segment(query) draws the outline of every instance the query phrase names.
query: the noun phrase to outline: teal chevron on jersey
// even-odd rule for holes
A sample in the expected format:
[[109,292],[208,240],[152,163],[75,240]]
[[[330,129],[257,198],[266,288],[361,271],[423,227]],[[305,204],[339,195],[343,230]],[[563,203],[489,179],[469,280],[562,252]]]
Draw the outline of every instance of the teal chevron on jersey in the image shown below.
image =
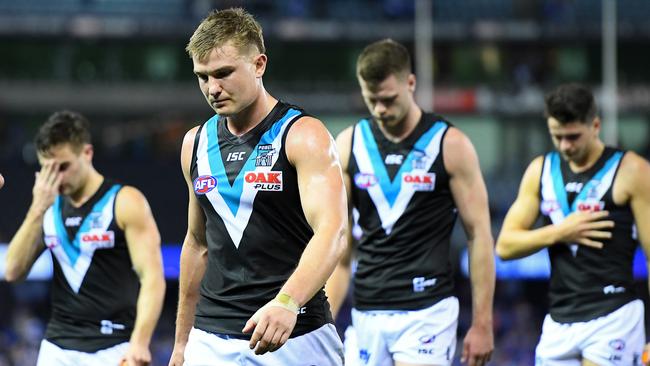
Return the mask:
[[69,259],[70,264],[74,267],[80,254],[80,245],[79,243],[80,235],[89,231],[92,221],[93,213],[102,213],[108,202],[112,202],[116,193],[122,187],[119,185],[115,185],[93,206],[92,213],[90,214],[84,218],[78,231],[72,241],[70,239],[67,234],[61,214],[61,208],[63,197],[59,195],[55,201],[53,209],[54,213],[53,217],[57,235],[60,243]]
[[[262,166],[256,166],[257,159],[260,154],[264,154],[266,150],[257,149],[262,145],[271,145],[275,151],[280,151],[284,131],[291,121],[302,115],[301,111],[291,108],[264,133],[232,183],[228,179],[219,144],[218,128],[219,116],[214,117],[207,121],[202,129],[197,150],[197,168],[200,176],[206,175],[215,177],[217,181],[217,188],[205,193],[205,196],[222,219],[235,246],[238,247],[244,231],[249,221],[257,191],[249,184],[245,184],[245,174],[251,172],[267,173],[271,171],[273,163]],[[277,159],[277,156],[269,157]]]
[[416,157],[424,153],[436,134],[446,128],[446,124],[439,122],[435,124],[417,140],[412,151],[407,156],[404,160],[398,172],[392,180],[390,179],[376,143],[371,131],[369,121],[365,118],[359,125],[368,154],[372,165],[372,169],[387,201],[392,208],[402,188],[402,175],[413,170]]

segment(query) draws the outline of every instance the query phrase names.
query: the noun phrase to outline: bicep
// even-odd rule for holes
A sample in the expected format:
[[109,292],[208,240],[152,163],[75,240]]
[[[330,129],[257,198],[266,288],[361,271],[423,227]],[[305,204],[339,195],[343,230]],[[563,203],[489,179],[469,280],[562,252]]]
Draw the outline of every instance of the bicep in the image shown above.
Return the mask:
[[123,217],[124,232],[129,252],[134,268],[139,275],[145,271],[161,267],[160,244],[160,235],[148,202],[140,192],[130,187],[124,187],[129,191],[120,193],[122,199],[118,201],[119,205],[119,210],[117,214]]
[[480,169],[478,158],[476,153],[470,141],[458,131],[453,129],[447,133],[452,136],[448,138],[444,146],[445,165],[450,177],[449,186],[456,205],[459,211],[460,217],[467,231],[473,231],[476,227],[481,226],[489,227],[489,210],[488,205],[487,192]]
[[539,158],[534,160],[526,171],[522,179],[517,198],[511,206],[507,213],[502,226],[502,230],[528,230],[533,226],[539,215],[540,200],[539,193],[539,187],[543,158]]

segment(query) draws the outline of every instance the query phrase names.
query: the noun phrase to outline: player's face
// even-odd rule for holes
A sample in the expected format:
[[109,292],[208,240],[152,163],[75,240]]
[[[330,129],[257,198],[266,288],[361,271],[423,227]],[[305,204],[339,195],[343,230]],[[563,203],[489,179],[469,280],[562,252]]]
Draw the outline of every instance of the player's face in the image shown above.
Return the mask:
[[262,86],[261,79],[264,73],[267,59],[266,55],[253,52],[242,52],[229,42],[224,45],[213,49],[206,60],[199,60],[195,57],[193,58],[194,72],[197,76],[199,86],[208,103],[217,114],[224,116],[235,115],[253,103],[259,95]]
[[563,124],[551,116],[547,121],[548,126],[551,137],[556,149],[566,161],[583,162],[587,157],[593,142],[597,140],[600,127],[599,119],[595,119],[592,123],[582,123],[578,121]]
[[415,89],[415,76],[412,74],[403,77],[391,75],[379,83],[369,83],[361,78],[358,78],[361,88],[363,98],[366,105],[375,120],[386,126],[394,126],[400,124],[405,118],[413,102],[413,93]]
[[46,155],[39,154],[38,159],[41,166],[48,162],[54,162],[58,163],[59,171],[62,175],[61,184],[59,188],[59,193],[64,195],[71,196],[82,189],[87,179],[92,162],[93,150],[92,145],[85,144],[78,153],[70,144],[64,143],[51,148]]

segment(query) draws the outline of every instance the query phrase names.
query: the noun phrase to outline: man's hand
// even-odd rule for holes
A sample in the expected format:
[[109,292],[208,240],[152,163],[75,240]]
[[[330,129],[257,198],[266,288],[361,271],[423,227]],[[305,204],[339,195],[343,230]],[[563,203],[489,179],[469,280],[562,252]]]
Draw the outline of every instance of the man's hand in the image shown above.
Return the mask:
[[38,214],[42,214],[53,204],[55,199],[59,193],[59,189],[63,175],[59,171],[59,164],[51,160],[47,160],[43,165],[40,171],[36,173],[36,177],[32,192],[33,194],[33,200],[29,211],[33,210]]
[[259,355],[277,350],[286,343],[297,321],[297,311],[291,309],[287,306],[279,302],[276,298],[259,309],[247,322],[242,331],[245,333],[253,332],[250,342],[250,348],[255,349],[255,353]]
[[610,230],[615,226],[613,220],[603,220],[609,215],[609,211],[585,212],[576,211],[567,216],[563,222],[557,225],[558,235],[556,242],[560,242],[572,244],[575,243],[594,248],[601,249],[603,246],[602,239],[609,239],[612,235]]
[[171,356],[169,361],[168,366],[183,366],[184,362],[184,351],[185,351],[184,347],[181,347],[177,345],[175,345]]
[[132,344],[131,345],[127,353],[121,361],[120,366],[148,366],[151,362],[151,354],[148,347],[140,345]]
[[463,344],[463,349],[461,358],[461,362],[465,363],[469,366],[479,366],[486,365],[490,359],[494,346],[493,335],[491,326],[484,326],[472,325],[465,337]]

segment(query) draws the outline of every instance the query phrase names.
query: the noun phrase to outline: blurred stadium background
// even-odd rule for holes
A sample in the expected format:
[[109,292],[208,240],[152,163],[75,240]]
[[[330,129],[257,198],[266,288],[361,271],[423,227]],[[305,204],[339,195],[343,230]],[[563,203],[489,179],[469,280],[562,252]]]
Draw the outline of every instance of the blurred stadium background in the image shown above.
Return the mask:
[[[0,243],[7,243],[19,226],[29,205],[34,173],[38,168],[31,140],[38,125],[53,111],[67,107],[85,113],[92,122],[96,152],[95,163],[100,172],[140,188],[151,202],[165,245],[165,264],[169,282],[165,308],[153,342],[154,365],[165,365],[172,348],[177,290],[177,259],[186,226],[186,193],[177,158],[184,132],[212,115],[197,86],[184,46],[195,27],[211,9],[242,5],[263,24],[270,62],[265,76],[266,88],[275,96],[302,106],[325,122],[334,134],[366,114],[354,74],[356,56],[365,44],[388,36],[405,44],[414,52],[422,105],[430,105],[470,136],[478,151],[489,192],[494,236],[516,193],[520,177],[531,158],[551,148],[542,114],[544,92],[561,82],[578,81],[593,87],[606,115],[606,139],[648,157],[650,150],[650,0],[248,0],[0,0],[0,171],[8,181],[0,194]],[[495,303],[496,349],[492,365],[531,365],[545,310],[547,265],[543,254],[521,263],[500,264]],[[33,365],[49,310],[48,258],[26,283],[12,286],[0,280],[0,365]],[[463,335],[470,322],[469,286],[464,268],[464,237],[460,228],[455,235],[452,263],[458,265],[458,290],[462,303],[459,336]],[[640,253],[636,270],[640,294],[647,299],[644,260]],[[427,84],[433,87],[433,94],[426,96]],[[430,74],[434,82],[425,83]]]

